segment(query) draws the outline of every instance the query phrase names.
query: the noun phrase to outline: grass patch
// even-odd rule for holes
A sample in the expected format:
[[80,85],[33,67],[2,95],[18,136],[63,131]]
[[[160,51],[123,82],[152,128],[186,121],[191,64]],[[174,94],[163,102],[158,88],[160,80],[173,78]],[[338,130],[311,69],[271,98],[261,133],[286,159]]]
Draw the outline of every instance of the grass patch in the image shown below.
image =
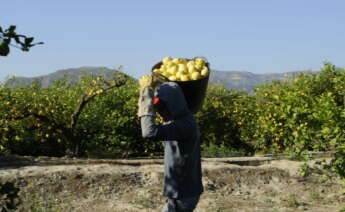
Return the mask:
[[153,199],[143,198],[139,198],[135,199],[129,202],[132,204],[136,207],[142,209],[154,209],[155,207],[155,201],[154,203]]
[[344,203],[343,208],[338,212],[345,212],[345,205]]
[[320,194],[321,193],[317,192],[313,191],[315,192],[310,192],[310,196],[309,194],[310,198],[311,199],[317,201],[315,200],[319,200],[323,199]]
[[297,208],[301,206],[307,206],[307,203],[304,202],[299,200],[299,198],[296,194],[292,194],[282,200],[285,202],[286,202],[286,206],[292,208]]
[[217,158],[234,157],[239,157],[246,156],[249,154],[242,150],[236,150],[227,148],[227,147],[210,144],[211,145],[205,146],[207,145],[202,145],[202,157],[209,158]]

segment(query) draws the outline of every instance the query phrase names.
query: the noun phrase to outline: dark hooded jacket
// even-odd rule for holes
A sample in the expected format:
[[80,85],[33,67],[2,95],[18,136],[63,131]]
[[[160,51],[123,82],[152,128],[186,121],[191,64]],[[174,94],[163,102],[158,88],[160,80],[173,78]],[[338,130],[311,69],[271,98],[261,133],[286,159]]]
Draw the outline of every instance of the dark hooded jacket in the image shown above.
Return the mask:
[[[201,177],[200,137],[198,124],[189,110],[183,93],[180,87],[176,83],[168,82],[160,85],[156,92],[156,96],[165,102],[172,117],[172,119],[162,125],[155,125],[155,114],[146,115],[141,117],[142,136],[153,141],[163,141],[164,149],[164,157],[165,175],[163,195],[172,198],[178,199],[199,196],[203,191],[203,187]],[[150,98],[152,99],[154,95],[153,90],[145,88],[141,91],[140,100],[139,99],[140,104],[151,104],[150,107],[153,107],[152,101],[144,101],[145,99]]]

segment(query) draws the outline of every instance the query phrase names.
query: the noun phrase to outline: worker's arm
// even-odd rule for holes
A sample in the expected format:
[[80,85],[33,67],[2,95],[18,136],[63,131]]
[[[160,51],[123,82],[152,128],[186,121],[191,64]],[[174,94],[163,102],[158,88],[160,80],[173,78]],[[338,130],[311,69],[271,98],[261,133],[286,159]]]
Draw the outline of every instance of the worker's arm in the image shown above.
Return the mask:
[[142,132],[142,136],[145,138],[156,141],[173,140],[183,140],[184,135],[185,135],[184,131],[188,128],[188,123],[184,123],[183,121],[173,121],[167,124],[159,125],[155,124],[155,112],[153,104],[154,91],[149,88],[145,88],[140,91],[139,103],[138,101],[139,106],[138,115],[140,119]]
[[184,140],[184,136],[186,135],[184,132],[186,128],[187,127],[182,127],[183,123],[178,121],[173,121],[167,124],[159,125],[155,124],[155,118],[151,116],[143,116],[140,121],[141,121],[142,136],[150,140],[157,141],[175,140],[180,141]]

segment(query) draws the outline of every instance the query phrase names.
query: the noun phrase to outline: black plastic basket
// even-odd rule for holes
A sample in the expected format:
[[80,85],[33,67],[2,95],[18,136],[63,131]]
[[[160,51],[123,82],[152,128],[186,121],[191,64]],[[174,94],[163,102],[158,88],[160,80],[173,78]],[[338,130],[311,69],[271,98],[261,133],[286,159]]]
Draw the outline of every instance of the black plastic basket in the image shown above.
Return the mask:
[[204,99],[205,97],[209,79],[210,73],[209,63],[207,62],[206,61],[206,65],[209,71],[209,74],[205,77],[197,80],[185,81],[172,81],[167,78],[159,73],[153,72],[154,69],[158,69],[161,67],[162,63],[161,61],[153,66],[151,71],[152,71],[153,76],[160,80],[162,82],[176,82],[181,88],[183,92],[188,105],[189,110],[194,114],[200,110],[203,104]]

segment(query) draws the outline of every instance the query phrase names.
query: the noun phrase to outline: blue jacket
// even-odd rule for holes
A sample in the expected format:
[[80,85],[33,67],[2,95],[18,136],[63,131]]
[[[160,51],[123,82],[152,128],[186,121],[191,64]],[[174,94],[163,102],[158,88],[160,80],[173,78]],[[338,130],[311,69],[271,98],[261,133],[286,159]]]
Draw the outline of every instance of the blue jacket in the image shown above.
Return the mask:
[[[155,116],[154,112],[148,114],[140,117],[141,121],[142,136],[153,141],[163,141],[164,149],[164,161],[165,171],[164,188],[163,195],[172,198],[178,199],[199,196],[203,191],[201,166],[200,145],[200,134],[197,122],[189,110],[183,93],[178,84],[171,82],[167,82],[160,85],[156,92],[156,96],[165,102],[173,119],[161,125],[155,125]],[[146,88],[141,90],[139,104],[146,104],[145,107],[153,107],[152,100],[154,96],[154,90]]]

